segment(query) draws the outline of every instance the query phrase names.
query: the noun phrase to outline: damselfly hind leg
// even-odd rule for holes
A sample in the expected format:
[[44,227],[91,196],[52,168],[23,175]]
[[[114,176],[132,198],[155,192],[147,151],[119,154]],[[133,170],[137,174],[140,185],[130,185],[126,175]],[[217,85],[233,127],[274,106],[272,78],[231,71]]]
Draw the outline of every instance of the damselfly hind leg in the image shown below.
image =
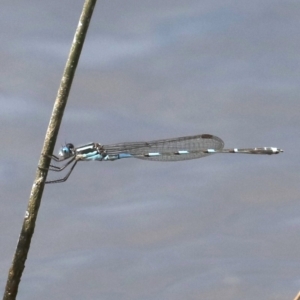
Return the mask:
[[[65,182],[68,178],[72,172],[78,161],[75,161],[70,170],[66,175],[66,176],[60,179],[48,181],[44,182],[46,183],[44,184],[57,183]],[[72,160],[73,162],[75,158],[73,158]],[[67,163],[70,164],[71,160],[70,162]],[[64,168],[66,167],[65,165]]]

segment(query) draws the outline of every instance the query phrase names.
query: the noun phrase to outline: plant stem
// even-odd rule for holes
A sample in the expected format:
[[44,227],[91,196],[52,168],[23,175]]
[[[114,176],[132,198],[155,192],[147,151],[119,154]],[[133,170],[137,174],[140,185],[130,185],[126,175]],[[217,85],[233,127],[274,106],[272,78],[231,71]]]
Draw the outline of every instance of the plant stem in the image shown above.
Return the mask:
[[39,162],[35,180],[31,191],[29,200],[16,250],[13,259],[9,272],[5,290],[3,300],[9,300],[16,299],[19,285],[29,250],[32,236],[33,236],[35,225],[47,175],[50,162],[50,158],[46,156],[52,154],[67,101],[78,62],[94,8],[97,0],[86,0],[84,4],[83,8],[71,48],[69,54],[63,74],[46,134],[42,151]]

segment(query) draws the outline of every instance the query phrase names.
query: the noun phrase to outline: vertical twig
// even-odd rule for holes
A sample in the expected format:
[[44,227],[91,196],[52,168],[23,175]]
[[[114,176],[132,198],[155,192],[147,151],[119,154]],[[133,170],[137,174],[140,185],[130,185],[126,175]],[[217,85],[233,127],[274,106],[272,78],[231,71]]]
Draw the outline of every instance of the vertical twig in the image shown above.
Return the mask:
[[299,300],[300,298],[300,291],[294,299],[295,300]]
[[[47,154],[52,154],[63,115],[80,55],[93,11],[95,5],[97,0],[86,0],[80,18],[68,58],[63,74],[58,92],[44,142],[42,153]],[[28,253],[32,236],[34,232],[35,224],[44,188],[45,181],[47,176],[48,171],[43,171],[38,168],[33,186],[31,192],[28,205],[17,246],[9,272],[5,290],[3,300],[8,300],[15,299],[17,294],[19,285],[24,268]],[[39,161],[39,166],[44,169],[48,169],[50,163],[50,159],[42,154]]]

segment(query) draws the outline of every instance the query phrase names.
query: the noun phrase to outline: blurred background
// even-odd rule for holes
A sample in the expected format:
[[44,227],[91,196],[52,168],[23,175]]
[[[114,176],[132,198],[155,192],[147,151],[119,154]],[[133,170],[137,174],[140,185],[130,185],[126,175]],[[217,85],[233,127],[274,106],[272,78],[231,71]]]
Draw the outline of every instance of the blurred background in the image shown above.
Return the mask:
[[[131,1],[98,1],[96,6],[68,102],[55,151],[67,141],[78,145],[93,141],[105,144],[159,139],[206,133],[217,135],[225,141],[226,147],[252,147],[271,146],[286,150],[278,156],[216,155],[201,159],[174,163],[160,163],[131,159],[112,162],[93,162],[79,163],[66,184],[46,185],[26,266],[19,289],[18,299],[92,299],[127,300],[253,299],[293,299],[300,287],[299,147],[300,111],[299,33],[300,23],[300,1],[264,0],[260,1],[202,0],[149,0]],[[0,212],[0,291],[4,291],[7,275],[16,246],[55,97],[84,1],[74,0],[25,2],[5,1],[1,4],[0,19],[1,42],[0,47],[0,135],[1,141],[0,174],[1,207]],[[50,173],[48,179],[54,179],[62,175]]]

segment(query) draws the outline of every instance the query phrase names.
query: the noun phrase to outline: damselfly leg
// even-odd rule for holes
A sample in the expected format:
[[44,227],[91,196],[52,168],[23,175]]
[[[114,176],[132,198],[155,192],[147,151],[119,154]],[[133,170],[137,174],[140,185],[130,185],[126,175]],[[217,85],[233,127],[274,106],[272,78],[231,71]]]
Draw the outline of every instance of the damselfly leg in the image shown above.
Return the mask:
[[[66,164],[61,167],[55,166],[56,165],[51,165],[49,166],[49,170],[58,172],[63,170],[68,166],[75,160],[75,156],[71,158]],[[61,160],[59,161],[64,161],[65,159]],[[57,161],[56,159],[55,161]]]
[[[76,165],[78,161],[76,159],[74,163],[72,166],[69,171],[66,175],[66,176],[60,179],[47,181],[45,182],[46,184],[53,183],[58,183],[65,182],[68,178],[72,172]],[[74,162],[75,157],[64,166],[60,169],[59,170],[55,169],[50,169],[49,167],[49,170],[56,171],[60,171],[66,168],[66,166],[68,166],[73,160]]]
[[67,162],[62,166],[61,167],[53,165],[50,164],[48,169],[39,167],[41,168],[39,169],[58,172],[62,171],[74,162],[66,176],[62,178],[57,180],[52,180],[44,182],[47,183],[57,183],[66,181],[72,172],[78,161],[76,160],[76,156],[70,157],[58,157],[54,155],[49,155],[43,154],[43,155],[52,159],[57,162],[60,162],[65,161],[69,159],[69,161]]

